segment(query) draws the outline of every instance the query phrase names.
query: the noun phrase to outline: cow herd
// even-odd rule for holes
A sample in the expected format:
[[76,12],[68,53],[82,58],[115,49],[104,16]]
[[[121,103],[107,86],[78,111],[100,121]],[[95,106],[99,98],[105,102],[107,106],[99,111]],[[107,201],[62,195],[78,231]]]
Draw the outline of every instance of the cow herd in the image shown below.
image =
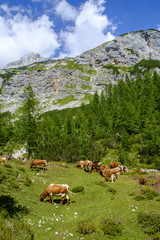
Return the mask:
[[119,162],[113,162],[115,161],[110,162],[109,168],[107,165],[103,165],[99,162],[94,162],[87,160],[84,161],[80,161],[77,165],[76,167],[78,168],[80,167],[84,169],[86,171],[90,173],[92,173],[92,170],[95,170],[101,174],[105,179],[105,181],[108,181],[110,177],[112,182],[113,182],[114,178],[118,181],[119,181],[119,178],[120,172],[124,171],[125,172],[127,171],[127,167],[126,166],[122,166]]
[[[120,172],[125,171],[127,171],[127,169],[124,165],[123,167],[119,162],[110,162],[109,168],[107,165],[103,165],[99,162],[93,162],[89,160],[84,160],[86,161],[82,161],[78,162],[77,166],[75,167],[79,168],[83,168],[86,172],[92,173],[92,171],[96,171],[100,174],[105,178],[105,181],[108,181],[110,177],[112,182],[113,182],[114,178],[119,181],[119,178]],[[74,194],[70,191],[69,190],[69,186],[65,184],[49,184],[44,191],[40,196],[40,200],[43,201],[46,197],[50,197],[50,203],[51,201],[54,205],[53,196],[61,196],[62,198],[60,204],[61,206],[65,198],[67,198],[67,206],[69,203],[69,193]],[[33,159],[31,163],[30,164],[30,168],[37,168],[37,165],[41,165],[43,166],[43,170],[47,170],[47,161],[45,160],[37,159]],[[5,164],[7,159],[5,156],[1,156],[0,158],[0,162],[1,162]]]

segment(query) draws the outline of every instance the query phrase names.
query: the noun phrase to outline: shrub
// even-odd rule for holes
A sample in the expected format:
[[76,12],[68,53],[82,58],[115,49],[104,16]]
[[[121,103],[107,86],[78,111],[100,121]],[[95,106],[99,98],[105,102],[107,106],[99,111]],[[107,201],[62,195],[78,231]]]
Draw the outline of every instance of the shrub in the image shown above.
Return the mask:
[[146,189],[141,189],[141,193],[144,195],[147,200],[149,200],[153,199],[153,198],[158,196],[158,192],[156,192],[156,191],[149,188],[144,188]]
[[89,220],[82,220],[82,221],[78,223],[78,232],[85,235],[90,234],[97,231],[96,230],[94,223]]
[[78,187],[74,187],[72,190],[72,192],[76,193],[79,192],[83,192],[84,191],[84,187],[82,186],[76,186]]
[[31,180],[27,175],[26,178],[24,182],[24,185],[29,186],[33,183],[32,182]]
[[13,167],[9,164],[5,164],[4,167],[8,168],[12,168]]
[[120,222],[120,220],[114,220],[107,218],[108,219],[103,219],[100,224],[101,228],[105,235],[114,236],[121,235],[122,231],[122,226]]
[[157,191],[156,193],[156,191],[149,188],[145,188],[141,189],[140,193],[135,195],[134,198],[134,199],[138,201],[145,200],[152,200],[153,198],[158,196],[159,195]]
[[134,198],[136,201],[140,201],[145,199],[145,197],[139,194],[140,195],[135,195]]
[[0,218],[0,239],[3,240],[12,240],[10,239],[19,240],[17,239],[26,240],[32,240],[34,239],[34,235],[30,228],[21,221],[20,221],[13,219],[8,219]]
[[139,222],[144,229],[144,232],[149,235],[155,235],[154,238],[155,239],[160,239],[160,235],[159,237],[158,235],[160,231],[160,214],[158,213],[154,213],[152,212],[148,213],[140,212],[138,215],[138,224]]
[[106,191],[109,192],[111,192],[114,196],[117,192],[117,191],[111,187],[108,187],[110,188]]

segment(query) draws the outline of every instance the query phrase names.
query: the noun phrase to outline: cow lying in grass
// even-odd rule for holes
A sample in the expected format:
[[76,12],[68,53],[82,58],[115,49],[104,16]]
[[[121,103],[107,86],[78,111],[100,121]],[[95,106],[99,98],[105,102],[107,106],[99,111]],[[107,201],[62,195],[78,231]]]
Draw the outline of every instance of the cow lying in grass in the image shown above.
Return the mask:
[[47,186],[45,190],[40,196],[40,201],[43,201],[46,197],[50,197],[50,200],[54,205],[53,196],[61,196],[62,198],[61,202],[60,203],[61,206],[65,198],[67,198],[67,205],[69,205],[69,201],[70,199],[68,193],[74,194],[73,193],[69,191],[69,187],[68,185],[58,184],[51,184]]
[[32,160],[32,161],[30,165],[30,169],[31,168],[34,166],[36,169],[37,165],[43,165],[43,170],[46,170],[47,168],[47,162],[48,161],[39,159],[36,159]]
[[105,178],[106,181],[108,181],[111,176],[111,180],[113,183],[113,179],[116,178],[118,182],[119,180],[120,171],[121,171],[119,167],[117,167],[113,169],[108,169],[108,171],[106,171]]
[[0,162],[5,164],[7,160],[6,157],[1,156],[0,158]]

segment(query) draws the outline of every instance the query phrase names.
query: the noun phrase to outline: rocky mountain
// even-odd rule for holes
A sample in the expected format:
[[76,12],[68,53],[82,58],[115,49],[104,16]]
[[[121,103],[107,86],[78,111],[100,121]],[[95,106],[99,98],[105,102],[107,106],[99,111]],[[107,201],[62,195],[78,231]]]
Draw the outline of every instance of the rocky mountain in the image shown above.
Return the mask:
[[159,74],[160,46],[160,31],[156,30],[147,30],[143,31],[132,32],[119,36],[112,41],[103,44],[80,55],[74,58],[54,59],[41,59],[39,54],[29,54],[17,61],[8,65],[3,69],[0,70],[0,102],[3,106],[2,111],[9,111],[14,112],[20,105],[23,98],[23,91],[24,87],[31,83],[35,92],[41,103],[44,112],[49,110],[60,109],[79,106],[82,102],[87,103],[96,90],[100,93],[109,82],[115,83],[120,79],[125,79],[126,75],[130,77],[135,77],[135,72],[138,66],[143,71],[147,61],[152,61],[152,67],[150,71],[156,70]]

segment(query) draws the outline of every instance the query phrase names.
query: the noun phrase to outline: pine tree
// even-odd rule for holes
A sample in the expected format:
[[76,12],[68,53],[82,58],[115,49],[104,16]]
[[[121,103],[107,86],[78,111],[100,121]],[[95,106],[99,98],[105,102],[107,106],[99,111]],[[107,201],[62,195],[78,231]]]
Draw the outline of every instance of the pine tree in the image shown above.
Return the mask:
[[29,160],[31,155],[34,151],[36,149],[37,139],[37,133],[38,115],[38,103],[39,103],[35,96],[35,94],[32,88],[31,84],[27,84],[29,85],[24,89],[24,99],[22,103],[22,107],[20,109],[20,113],[21,113],[20,117],[20,121],[22,125],[22,136],[25,141],[27,145],[27,149],[28,155],[27,159]]

